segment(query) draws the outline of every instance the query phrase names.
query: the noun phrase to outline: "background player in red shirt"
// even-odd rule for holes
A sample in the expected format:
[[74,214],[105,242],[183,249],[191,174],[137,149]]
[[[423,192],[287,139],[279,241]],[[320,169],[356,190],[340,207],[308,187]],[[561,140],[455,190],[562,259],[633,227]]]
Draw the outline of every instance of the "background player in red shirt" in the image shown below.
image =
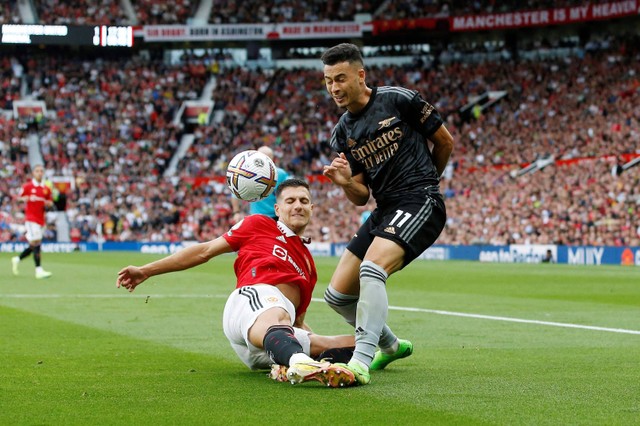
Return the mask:
[[51,277],[51,272],[45,271],[41,266],[41,243],[43,236],[43,231],[46,224],[45,217],[46,208],[53,206],[52,193],[51,189],[44,183],[44,166],[39,164],[33,167],[32,172],[32,179],[23,185],[19,200],[25,201],[25,216],[26,236],[29,246],[18,256],[12,257],[12,270],[14,275],[19,275],[19,264],[21,260],[33,253],[35,265],[35,278],[40,279]]
[[308,183],[299,179],[287,179],[276,188],[275,211],[278,221],[263,215],[250,215],[235,225],[226,233],[211,241],[190,246],[169,256],[141,267],[129,266],[119,271],[116,286],[132,290],[151,276],[192,268],[224,253],[237,252],[234,268],[237,279],[236,290],[228,297],[223,314],[223,329],[232,347],[243,362],[251,369],[268,368],[273,363],[275,371],[280,371],[279,365],[289,366],[285,377],[294,384],[315,379],[330,387],[349,386],[356,380],[351,372],[328,362],[316,361],[312,358],[331,348],[354,346],[354,336],[322,336],[312,333],[304,319],[317,279],[315,264],[306,244],[308,240],[303,235],[311,217],[313,208]]

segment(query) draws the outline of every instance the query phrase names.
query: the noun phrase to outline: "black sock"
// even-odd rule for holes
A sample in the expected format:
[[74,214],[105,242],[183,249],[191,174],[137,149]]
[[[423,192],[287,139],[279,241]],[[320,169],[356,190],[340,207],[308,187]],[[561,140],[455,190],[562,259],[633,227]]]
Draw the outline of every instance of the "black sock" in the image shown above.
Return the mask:
[[19,256],[20,260],[21,260],[27,257],[31,254],[33,250],[31,246],[28,246]]
[[289,366],[289,360],[293,354],[304,352],[302,347],[296,338],[292,327],[284,325],[274,325],[268,329],[263,340],[263,347],[273,362],[277,364]]
[[34,260],[36,268],[41,266],[41,246],[39,245],[34,247],[33,248]]
[[320,355],[315,358],[318,362],[324,360],[333,363],[347,363],[351,360],[354,351],[354,347],[345,347],[341,348],[333,348],[323,351]]

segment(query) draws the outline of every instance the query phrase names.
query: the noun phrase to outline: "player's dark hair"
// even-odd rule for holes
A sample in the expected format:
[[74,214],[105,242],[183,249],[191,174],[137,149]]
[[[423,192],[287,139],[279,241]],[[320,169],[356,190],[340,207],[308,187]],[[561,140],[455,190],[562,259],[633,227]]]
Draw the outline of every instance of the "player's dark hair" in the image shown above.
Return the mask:
[[280,183],[276,188],[275,193],[276,199],[278,199],[285,188],[294,187],[303,187],[310,191],[310,186],[305,180],[297,178],[289,178]]
[[363,65],[364,63],[360,49],[356,45],[349,43],[342,43],[326,50],[321,57],[323,64],[331,66],[341,62],[356,63]]

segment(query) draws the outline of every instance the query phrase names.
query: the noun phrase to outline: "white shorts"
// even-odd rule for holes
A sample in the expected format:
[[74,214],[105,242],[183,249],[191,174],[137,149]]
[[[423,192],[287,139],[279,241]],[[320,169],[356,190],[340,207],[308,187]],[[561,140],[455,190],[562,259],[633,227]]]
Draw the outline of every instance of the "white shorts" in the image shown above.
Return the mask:
[[[259,285],[246,286],[235,290],[229,297],[225,305],[223,316],[223,330],[231,345],[243,363],[251,369],[268,369],[273,363],[264,349],[258,348],[251,344],[248,338],[248,333],[258,316],[267,310],[276,307],[284,308],[289,314],[292,324],[296,316],[294,306],[282,293],[276,286],[261,284]],[[295,336],[302,346],[305,353],[310,355],[310,340],[308,331],[294,327]]]
[[28,242],[41,241],[43,237],[43,231],[44,227],[37,223],[28,221],[25,222],[26,232],[26,237]]

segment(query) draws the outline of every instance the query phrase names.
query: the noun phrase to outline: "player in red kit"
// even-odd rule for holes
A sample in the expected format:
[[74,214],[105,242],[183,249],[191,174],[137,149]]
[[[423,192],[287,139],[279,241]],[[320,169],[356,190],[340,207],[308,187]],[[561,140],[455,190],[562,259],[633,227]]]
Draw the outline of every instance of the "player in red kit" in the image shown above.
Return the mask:
[[18,256],[12,257],[12,270],[14,275],[19,275],[19,264],[21,260],[33,253],[35,265],[35,278],[40,279],[51,277],[51,272],[45,271],[41,266],[41,243],[43,236],[43,231],[46,224],[45,219],[45,214],[46,208],[53,205],[52,194],[51,190],[44,182],[44,167],[41,165],[34,165],[32,172],[32,179],[23,186],[19,199],[25,202],[25,216],[26,236],[29,246]]
[[[234,268],[237,279],[236,288],[227,300],[223,315],[223,330],[232,347],[243,362],[251,369],[269,368],[273,363],[275,373],[281,372],[292,384],[315,380],[332,387],[350,386],[356,379],[350,371],[325,361],[312,359],[330,348],[352,347],[355,343],[353,336],[323,336],[312,333],[304,320],[317,279],[317,273],[313,259],[306,245],[308,241],[303,235],[312,215],[312,206],[308,183],[299,179],[287,179],[277,187],[275,210],[278,221],[263,215],[250,215],[235,225],[226,233],[211,241],[190,246],[169,256],[141,267],[129,266],[119,272],[116,285],[132,291],[151,276],[192,268],[224,253],[237,252]],[[289,367],[283,370],[280,366]]]

